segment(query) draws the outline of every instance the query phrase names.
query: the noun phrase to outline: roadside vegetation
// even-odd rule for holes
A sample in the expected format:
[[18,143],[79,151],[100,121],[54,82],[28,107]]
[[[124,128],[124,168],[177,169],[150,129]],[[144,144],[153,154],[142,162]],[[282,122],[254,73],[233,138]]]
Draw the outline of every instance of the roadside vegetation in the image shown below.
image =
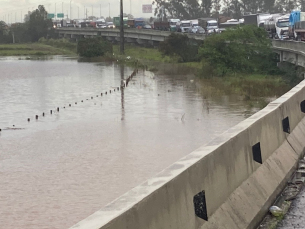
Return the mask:
[[37,56],[44,55],[76,55],[75,52],[70,51],[70,50],[53,47],[52,46],[41,43],[29,43],[25,44],[0,44],[0,56],[26,56],[39,55]]
[[55,38],[56,36],[52,21],[51,19],[47,19],[47,12],[43,6],[39,5],[37,9],[33,11],[26,15],[24,23],[15,23],[9,28],[4,21],[0,21],[0,44],[18,43],[22,43],[37,42],[41,37],[48,38]]
[[96,57],[103,56],[108,53],[108,54],[112,54],[113,52],[112,43],[111,43],[104,39],[99,37],[94,37],[96,38],[91,38],[83,39],[79,40],[77,44],[77,53],[80,55],[78,56],[90,58],[91,57]]

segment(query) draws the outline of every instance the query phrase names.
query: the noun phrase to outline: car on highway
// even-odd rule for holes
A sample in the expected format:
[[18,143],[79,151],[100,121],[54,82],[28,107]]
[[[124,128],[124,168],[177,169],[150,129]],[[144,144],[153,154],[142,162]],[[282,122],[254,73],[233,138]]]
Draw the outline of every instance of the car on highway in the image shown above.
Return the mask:
[[108,28],[115,28],[115,26],[113,22],[106,22],[107,29]]
[[190,30],[189,28],[189,33],[204,34],[205,32],[205,30],[200,26],[193,26]]
[[150,25],[145,25],[144,24],[143,29],[152,29],[152,26]]

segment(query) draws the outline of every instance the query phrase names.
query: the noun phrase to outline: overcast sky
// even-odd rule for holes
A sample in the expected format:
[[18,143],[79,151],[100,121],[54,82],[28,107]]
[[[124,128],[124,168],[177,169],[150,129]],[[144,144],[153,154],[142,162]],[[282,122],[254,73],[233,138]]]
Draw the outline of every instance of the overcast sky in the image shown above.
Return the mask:
[[[49,13],[55,13],[55,3],[56,5],[56,13],[61,13],[63,9],[65,15],[69,14],[70,8],[70,0],[0,0],[0,20],[4,20],[11,23],[17,22],[21,21],[28,10],[32,11],[32,10],[36,9],[38,5],[44,5]],[[72,0],[71,2],[72,14],[72,18],[78,18],[78,13],[80,18],[84,18],[85,7],[88,13],[88,17],[92,15],[92,5],[93,7],[93,16],[100,16],[100,10],[102,16],[109,16],[109,2],[110,4],[110,13],[111,17],[118,16],[119,12],[119,0]],[[136,17],[150,17],[154,14],[147,14],[142,13],[142,4],[151,4],[153,0],[123,0],[124,4],[124,13],[132,13]]]

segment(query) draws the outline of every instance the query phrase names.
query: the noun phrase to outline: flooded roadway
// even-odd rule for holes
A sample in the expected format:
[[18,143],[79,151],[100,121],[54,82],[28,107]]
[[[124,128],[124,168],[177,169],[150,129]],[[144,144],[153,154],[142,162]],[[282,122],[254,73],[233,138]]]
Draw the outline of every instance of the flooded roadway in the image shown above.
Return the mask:
[[[30,229],[61,229],[70,227],[129,190],[138,185],[181,158],[254,113],[258,108],[248,106],[239,96],[220,94],[212,95],[213,88],[208,88],[192,75],[179,75],[179,71],[170,75],[160,73],[155,75],[149,72],[140,70],[125,90],[97,97],[95,96],[120,86],[122,78],[126,78],[133,72],[132,68],[120,66],[114,63],[88,63],[61,57],[55,57],[50,60],[19,60],[15,58],[0,58],[0,127],[2,131],[0,135],[0,228]],[[58,106],[61,110],[50,115],[50,109],[55,110]],[[46,113],[46,117],[41,117],[42,112]],[[35,115],[40,115],[37,122]]]

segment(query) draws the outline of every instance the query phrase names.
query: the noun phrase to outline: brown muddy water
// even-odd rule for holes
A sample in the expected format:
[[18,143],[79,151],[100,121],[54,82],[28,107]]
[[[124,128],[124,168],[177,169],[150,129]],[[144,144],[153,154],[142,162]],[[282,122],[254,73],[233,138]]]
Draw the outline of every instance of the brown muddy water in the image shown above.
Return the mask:
[[[19,60],[15,58],[0,58],[0,146],[0,228],[29,229],[67,229],[113,200],[156,174],[182,157],[208,142],[221,133],[256,112],[259,108],[244,101],[241,96],[213,92],[217,87],[208,86],[191,75],[177,71],[173,74],[153,73],[141,70],[133,79],[125,90],[108,93],[120,85],[122,78],[127,78],[134,69],[111,63],[100,63],[80,62],[74,59],[55,56],[47,60]],[[107,91],[107,95],[99,96]],[[38,121],[34,116],[39,115]],[[55,111],[59,107],[59,112]]]

